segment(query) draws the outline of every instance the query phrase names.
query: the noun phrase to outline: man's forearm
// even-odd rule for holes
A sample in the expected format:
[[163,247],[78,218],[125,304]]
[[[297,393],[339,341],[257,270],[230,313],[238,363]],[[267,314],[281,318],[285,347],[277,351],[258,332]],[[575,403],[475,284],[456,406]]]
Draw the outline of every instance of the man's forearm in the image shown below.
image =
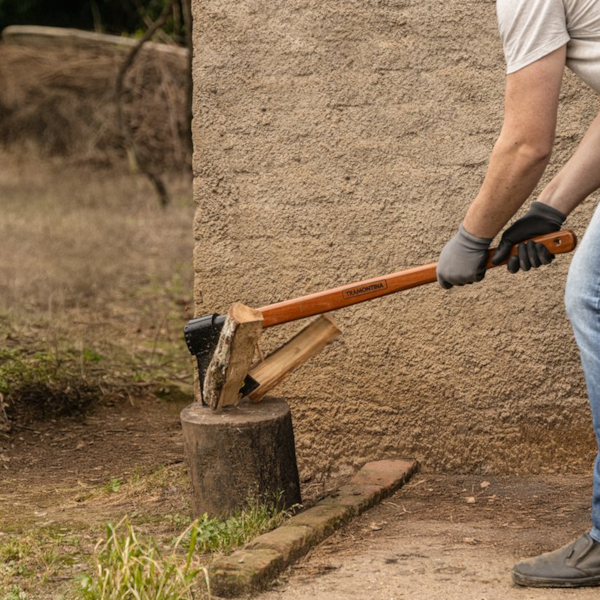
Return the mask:
[[558,101],[566,57],[566,44],[528,66],[507,76],[505,95],[505,113],[502,131],[493,151],[488,171],[481,189],[468,211],[463,224],[467,232],[481,238],[493,238],[504,226],[535,189],[546,167],[553,147],[556,125]]
[[494,238],[526,200],[535,188],[541,178],[550,158],[550,152],[547,148],[513,140],[501,135],[494,148],[486,176],[479,193],[471,205],[464,219],[464,227],[472,235],[483,238]]
[[[485,273],[484,265],[487,259],[490,242],[505,225],[536,187],[548,163],[554,142],[559,97],[566,56],[566,44],[536,61],[508,75],[506,79],[504,120],[501,134],[495,145],[484,182],[477,196],[470,207],[457,234],[446,244],[439,257],[437,269],[438,282],[446,289],[456,285],[463,285],[481,280]],[[542,229],[556,232],[556,224],[544,222]],[[544,207],[549,211],[558,212],[549,207]]]
[[547,204],[567,215],[590,194],[600,188],[600,115],[598,115],[589,128],[573,156],[546,187],[540,195],[538,200]]

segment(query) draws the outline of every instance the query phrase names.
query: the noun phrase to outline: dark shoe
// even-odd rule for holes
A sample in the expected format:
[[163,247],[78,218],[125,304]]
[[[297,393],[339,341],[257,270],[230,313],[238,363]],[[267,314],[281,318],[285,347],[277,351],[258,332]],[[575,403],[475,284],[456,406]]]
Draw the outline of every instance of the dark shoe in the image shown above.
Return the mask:
[[592,586],[600,586],[600,544],[594,540],[586,533],[573,542],[557,550],[529,559],[517,564],[513,569],[513,580],[517,585],[532,587],[553,587],[568,588]]

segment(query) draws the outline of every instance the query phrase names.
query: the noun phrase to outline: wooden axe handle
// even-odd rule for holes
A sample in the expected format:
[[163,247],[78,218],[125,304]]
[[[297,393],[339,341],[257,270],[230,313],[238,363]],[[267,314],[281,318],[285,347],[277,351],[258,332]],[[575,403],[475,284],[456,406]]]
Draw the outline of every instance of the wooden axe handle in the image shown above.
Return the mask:
[[[298,298],[269,305],[258,309],[263,315],[263,328],[269,327],[320,314],[376,298],[436,281],[436,262],[425,265],[323,291]],[[577,242],[575,234],[568,229],[534,238],[536,242],[543,244],[552,254],[570,253],[575,247]],[[495,249],[491,249],[486,269],[496,267],[491,262]],[[516,245],[511,252],[511,256],[517,253]]]

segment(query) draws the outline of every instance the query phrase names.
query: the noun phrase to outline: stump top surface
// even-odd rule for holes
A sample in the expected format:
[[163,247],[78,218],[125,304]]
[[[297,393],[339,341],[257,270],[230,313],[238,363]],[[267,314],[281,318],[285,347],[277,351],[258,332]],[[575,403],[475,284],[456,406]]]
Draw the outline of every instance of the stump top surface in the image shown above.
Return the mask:
[[203,425],[214,425],[218,424],[239,426],[245,424],[256,423],[280,419],[290,412],[287,404],[283,399],[275,398],[265,398],[259,403],[252,403],[245,400],[241,402],[236,406],[229,406],[219,411],[215,411],[199,402],[195,402],[184,408],[181,414],[181,421]]

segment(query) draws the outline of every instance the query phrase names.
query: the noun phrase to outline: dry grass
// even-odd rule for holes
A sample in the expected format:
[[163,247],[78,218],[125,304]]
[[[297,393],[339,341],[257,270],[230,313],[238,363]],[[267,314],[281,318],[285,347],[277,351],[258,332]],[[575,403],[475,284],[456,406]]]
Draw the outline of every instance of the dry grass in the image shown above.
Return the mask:
[[[105,165],[122,163],[125,159],[119,132],[114,98],[117,71],[126,54],[122,48],[102,47],[31,47],[0,43],[0,140],[6,145],[28,141],[36,143],[47,155],[69,156],[79,162],[92,162]],[[125,110],[144,161],[158,172],[189,167],[191,158],[186,145],[185,85],[187,64],[185,57],[142,50],[125,80]]]
[[181,328],[190,315],[192,280],[192,219],[191,184],[188,178],[172,176],[175,204],[166,211],[157,207],[153,193],[145,179],[115,170],[68,166],[61,162],[43,161],[29,154],[0,155],[0,197],[3,203],[0,218],[0,338],[5,349],[18,353],[18,359],[36,361],[36,353],[43,352],[87,383],[107,393],[122,389],[127,393],[175,384],[190,385],[191,379],[188,355],[181,337]]

